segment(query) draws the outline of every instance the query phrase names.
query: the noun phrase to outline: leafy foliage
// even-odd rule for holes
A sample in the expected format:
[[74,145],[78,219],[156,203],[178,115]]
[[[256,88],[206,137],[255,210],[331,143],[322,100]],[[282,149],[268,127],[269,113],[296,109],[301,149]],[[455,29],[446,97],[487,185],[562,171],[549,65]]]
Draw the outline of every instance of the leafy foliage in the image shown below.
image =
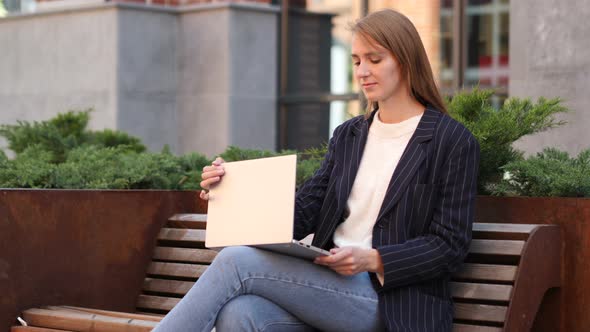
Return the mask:
[[0,187],[87,189],[200,189],[197,180],[204,165],[210,162],[205,156],[195,153],[178,157],[165,150],[160,153],[146,153],[146,148],[139,139],[122,132],[108,129],[100,131],[90,131],[86,129],[90,118],[90,110],[79,112],[67,112],[47,121],[29,123],[23,120],[14,125],[0,125],[0,135],[7,139],[9,148],[15,152],[16,156],[14,160],[9,160],[2,150],[0,154]]
[[476,89],[471,92],[460,93],[453,97],[448,103],[449,112],[451,116],[466,126],[473,134],[479,142],[481,151],[479,176],[478,180],[480,193],[487,193],[487,187],[491,184],[500,182],[503,174],[501,167],[508,163],[522,159],[522,153],[512,147],[513,143],[524,136],[544,131],[565,123],[557,120],[554,115],[568,111],[562,104],[560,99],[549,99],[541,98],[535,103],[528,99],[508,98],[499,110],[492,107],[491,98],[493,91]]
[[[324,147],[308,149],[298,154],[297,172],[296,181],[297,185],[300,185],[312,176],[314,172],[318,169],[325,154],[326,150],[325,145]],[[283,150],[279,152],[274,152],[266,150],[244,149],[234,146],[230,146],[219,156],[227,162],[243,160],[247,160],[285,155],[294,154],[297,152],[293,150]]]
[[100,146],[105,147],[110,147],[125,146],[129,149],[136,152],[142,152],[146,151],[146,147],[141,143],[140,139],[131,136],[124,132],[111,130],[112,129],[103,129],[105,130],[89,133],[87,142],[92,145]]
[[241,148],[234,146],[230,146],[219,156],[227,162],[235,161],[256,159],[284,155],[293,154],[296,152],[292,150],[284,150],[280,152],[275,152],[266,150],[246,149]]
[[571,197],[590,197],[590,149],[581,152],[577,158],[570,158],[569,153],[548,147],[538,154],[527,159],[510,162],[502,168],[507,174],[499,184],[490,186],[490,190],[494,195],[523,196],[548,196]]
[[50,151],[46,151],[39,145],[35,145],[27,148],[13,160],[4,159],[0,160],[0,187],[17,188],[46,188],[50,187],[49,180],[55,169],[55,165],[51,163],[53,156]]
[[64,114],[60,114],[53,119],[46,121],[30,123],[26,121],[18,121],[16,125],[0,125],[0,135],[5,137],[8,142],[8,147],[17,154],[23,153],[28,148],[32,146],[38,146],[43,150],[52,152],[52,162],[60,162],[65,160],[67,151],[83,143],[84,139],[84,130],[88,123],[90,110],[78,113],[70,112]]
[[7,146],[17,154],[21,153],[31,146],[40,146],[43,150],[51,152],[53,157],[52,162],[57,163],[65,162],[69,151],[83,145],[93,145],[107,147],[114,147],[122,145],[128,146],[133,150],[137,152],[142,152],[146,150],[145,146],[142,144],[138,138],[132,137],[125,133],[108,129],[101,131],[93,132],[86,129],[89,123],[91,110],[87,110],[79,112],[70,111],[62,114],[58,114],[55,118],[45,121],[31,123],[26,121],[18,121],[16,125],[0,125],[0,136],[4,136],[10,144]]
[[316,171],[320,168],[322,162],[327,151],[327,144],[323,144],[323,145],[317,148],[311,148],[299,153],[299,156],[297,170],[297,184],[300,185],[304,183],[307,179],[311,178]]
[[[139,139],[122,132],[108,129],[100,131],[87,131],[91,110],[79,112],[68,112],[46,121],[30,123],[22,120],[15,125],[0,125],[0,135],[7,139],[9,148],[17,155],[12,161],[0,149],[0,187],[43,188],[144,189],[200,189],[199,183],[203,167],[210,164],[211,160],[197,152],[175,157],[167,146],[159,153],[149,153]],[[585,151],[576,159],[570,159],[565,153],[554,150],[546,150],[535,158],[524,160],[521,152],[512,148],[512,144],[521,137],[543,131],[564,124],[554,116],[567,111],[559,99],[540,99],[535,103],[527,99],[511,98],[498,110],[493,107],[491,101],[492,91],[476,90],[455,95],[448,103],[450,115],[465,125],[479,141],[481,149],[479,184],[480,193],[484,193],[545,196],[550,195],[575,196],[588,196],[589,186],[587,177],[590,152]],[[320,147],[298,152],[297,181],[298,186],[309,179],[320,166],[327,149],[325,144]],[[220,156],[228,162],[297,153],[293,149],[278,152],[239,148],[231,145]],[[501,180],[505,170],[513,175],[511,181]]]

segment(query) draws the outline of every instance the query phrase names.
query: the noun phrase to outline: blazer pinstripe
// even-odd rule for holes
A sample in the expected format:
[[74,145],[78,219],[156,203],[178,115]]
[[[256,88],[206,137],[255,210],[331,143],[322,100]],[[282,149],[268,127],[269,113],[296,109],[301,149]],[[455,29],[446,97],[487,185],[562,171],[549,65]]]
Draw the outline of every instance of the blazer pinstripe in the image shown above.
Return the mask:
[[[449,285],[449,277],[461,264],[470,246],[479,158],[479,144],[469,131],[456,121],[431,107],[427,107],[392,176],[373,231],[373,246],[381,255],[385,271],[383,287],[377,280],[375,274],[370,274],[379,297],[380,313],[388,331],[452,331],[453,308]],[[336,129],[328,147],[328,151],[320,168],[297,192],[295,210],[295,238],[302,238],[311,233],[315,233],[313,245],[327,249],[333,247],[332,239],[335,229],[344,219],[346,213],[346,204],[360,163],[369,128],[374,116],[375,111],[368,120],[360,116],[347,121]]]

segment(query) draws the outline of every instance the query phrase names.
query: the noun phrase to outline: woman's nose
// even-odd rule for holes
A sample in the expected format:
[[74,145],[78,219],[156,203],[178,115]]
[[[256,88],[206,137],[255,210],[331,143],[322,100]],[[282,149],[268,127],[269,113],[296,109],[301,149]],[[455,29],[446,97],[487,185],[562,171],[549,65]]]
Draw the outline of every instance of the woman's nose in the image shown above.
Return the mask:
[[361,78],[369,76],[370,73],[367,67],[361,64],[357,68],[357,73],[356,73],[359,78]]

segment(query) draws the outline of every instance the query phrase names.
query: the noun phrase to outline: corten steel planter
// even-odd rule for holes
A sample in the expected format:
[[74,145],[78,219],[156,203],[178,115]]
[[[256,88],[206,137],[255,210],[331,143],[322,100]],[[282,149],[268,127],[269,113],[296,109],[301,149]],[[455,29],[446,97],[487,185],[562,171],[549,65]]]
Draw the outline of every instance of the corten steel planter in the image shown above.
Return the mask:
[[10,190],[0,189],[0,330],[7,331],[24,309],[45,305],[73,305],[123,311],[134,311],[138,296],[158,231],[170,216],[176,213],[204,213],[206,206],[199,200],[197,191],[105,191],[83,190]]
[[481,196],[477,198],[476,215],[476,221],[481,222],[536,224],[552,224],[559,225],[562,231],[563,247],[562,277],[563,281],[561,290],[553,290],[547,294],[539,311],[532,331],[590,331],[590,198],[562,198],[554,197],[550,198],[530,197],[497,197]]

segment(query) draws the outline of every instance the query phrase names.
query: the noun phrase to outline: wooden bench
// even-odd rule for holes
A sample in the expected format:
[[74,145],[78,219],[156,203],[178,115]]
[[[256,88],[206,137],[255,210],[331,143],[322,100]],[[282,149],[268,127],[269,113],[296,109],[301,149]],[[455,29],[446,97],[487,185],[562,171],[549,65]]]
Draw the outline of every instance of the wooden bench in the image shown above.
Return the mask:
[[[469,254],[463,267],[452,276],[452,292],[455,303],[454,332],[474,332],[529,331],[546,290],[560,286],[561,240],[559,227],[550,225],[488,224],[475,223],[473,230],[473,239]],[[160,232],[151,264],[147,270],[142,292],[137,301],[137,313],[133,314],[83,308],[60,306],[29,309],[23,312],[23,317],[29,326],[13,327],[12,332],[88,331],[97,332],[125,331],[136,332],[150,331],[164,315],[176,305],[215,257],[216,252],[204,248],[206,215],[174,215]]]

